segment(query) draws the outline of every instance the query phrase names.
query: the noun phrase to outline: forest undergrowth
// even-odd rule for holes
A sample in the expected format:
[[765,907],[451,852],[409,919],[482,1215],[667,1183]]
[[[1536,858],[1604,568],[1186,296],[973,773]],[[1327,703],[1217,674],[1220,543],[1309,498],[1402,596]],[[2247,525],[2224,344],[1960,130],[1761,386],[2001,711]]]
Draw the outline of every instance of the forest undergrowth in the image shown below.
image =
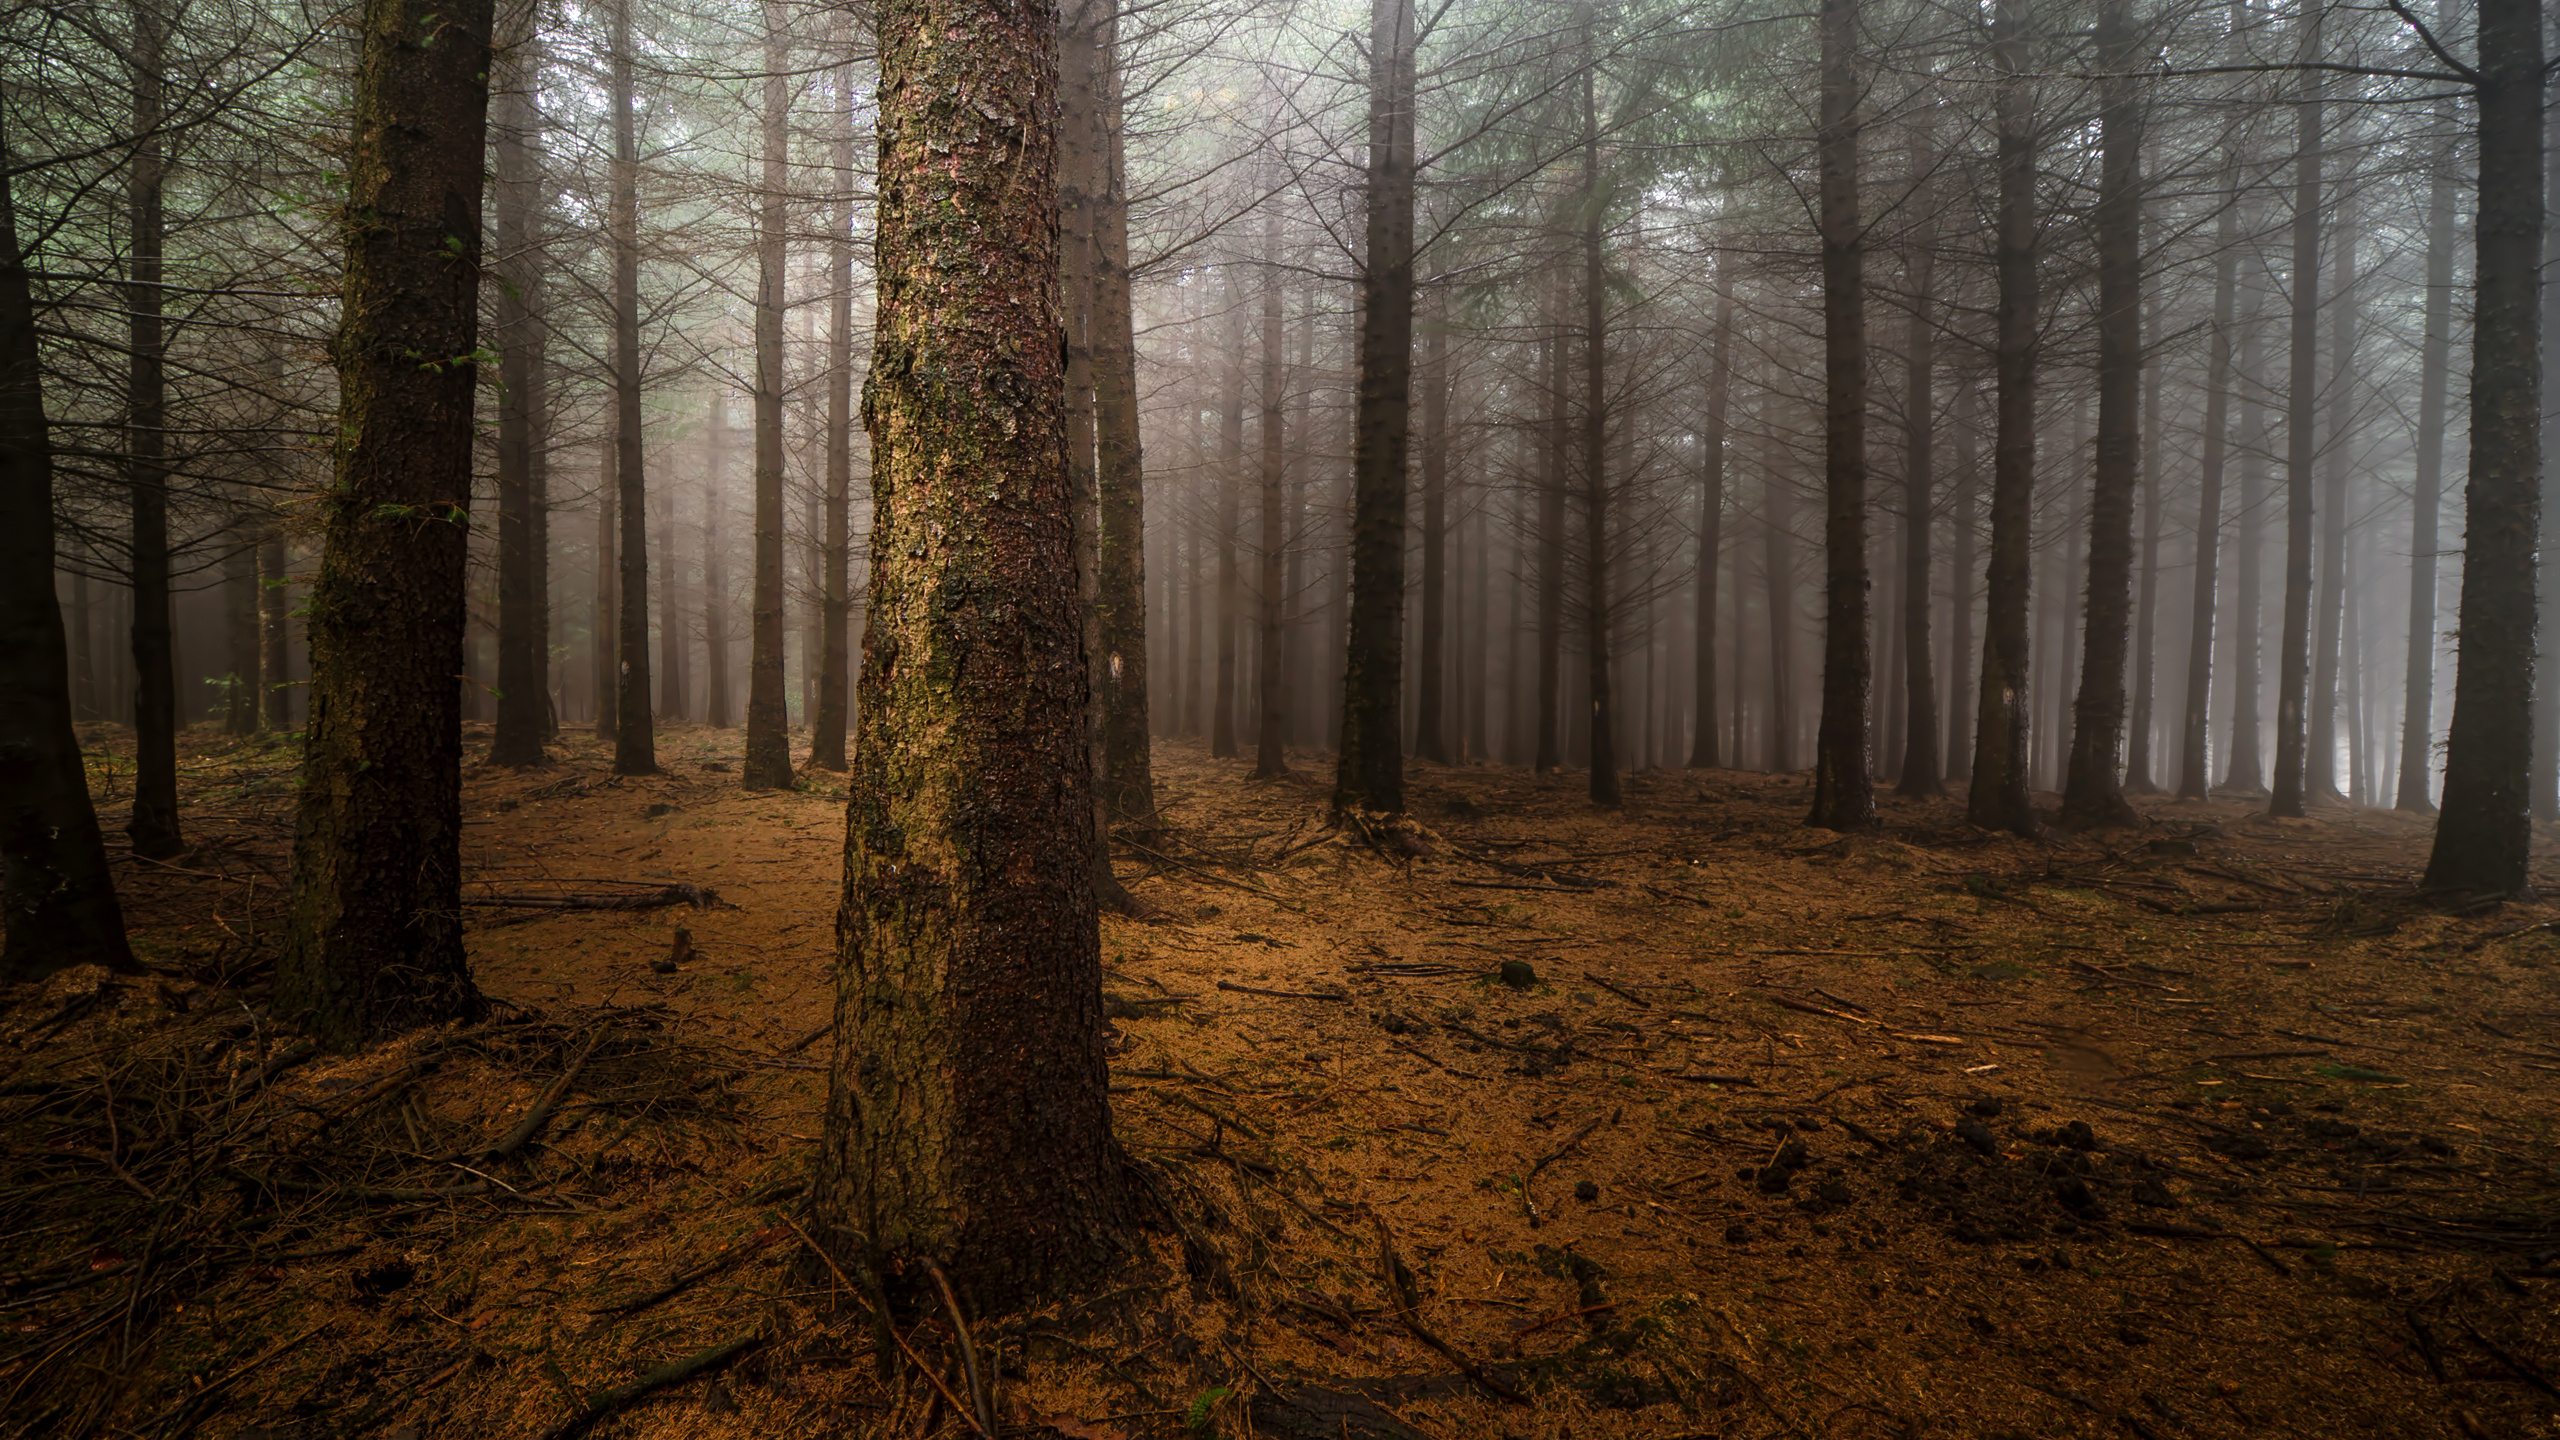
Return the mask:
[[[1575,774],[1413,765],[1410,832],[1386,847],[1324,824],[1330,757],[1293,755],[1298,777],[1258,783],[1189,742],[1158,743],[1165,828],[1131,840],[1121,870],[1153,915],[1104,921],[1116,1122],[1156,1221],[1146,1254],[1106,1293],[1035,1316],[901,1315],[893,1325],[807,1245],[799,1213],[825,1101],[843,795],[821,774],[798,792],[741,793],[731,733],[680,727],[661,736],[662,776],[624,780],[581,734],[549,769],[467,772],[465,867],[485,1019],[351,1057],[326,1057],[262,1017],[292,817],[293,745],[194,738],[183,777],[196,850],[173,865],[118,861],[144,975],[68,971],[0,1008],[0,1424],[9,1434],[269,1437],[940,1435],[1379,1437],[2534,1435],[2560,1433],[2560,1210],[2553,1082],[2560,1074],[2560,903],[2450,912],[2414,900],[2426,821],[2346,807],[2274,823],[2249,801],[2140,802],[2148,828],[2031,842],[1967,828],[1958,801],[1881,799],[1882,829],[1845,837],[1803,828],[1808,779],[1720,770],[1631,774],[1622,812],[1593,812]],[[116,731],[89,735],[107,824],[120,822]]]

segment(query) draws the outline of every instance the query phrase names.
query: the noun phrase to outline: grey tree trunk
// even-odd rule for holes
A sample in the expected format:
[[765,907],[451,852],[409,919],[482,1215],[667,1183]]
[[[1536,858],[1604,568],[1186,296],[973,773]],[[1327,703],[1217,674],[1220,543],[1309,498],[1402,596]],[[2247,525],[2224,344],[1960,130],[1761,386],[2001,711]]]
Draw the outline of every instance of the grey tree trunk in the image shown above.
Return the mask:
[[[2305,815],[2308,779],[2307,693],[2310,675],[2316,448],[2317,346],[2323,157],[2325,149],[2325,89],[2321,71],[2299,71],[2292,234],[2290,353],[2286,466],[2287,544],[2278,684],[2276,761],[2268,812],[2279,818]],[[2297,21],[2299,54],[2307,60],[2318,55],[2325,0],[2307,0]]]
[[1992,26],[1993,62],[2002,79],[1995,96],[1998,166],[1995,438],[1985,628],[1968,817],[1976,825],[2031,834],[2038,829],[2030,792],[2029,614],[2030,542],[2034,480],[2039,236],[2036,216],[2035,93],[2029,74],[2028,0],[1998,0]]
[[619,532],[616,538],[618,577],[613,598],[618,632],[615,706],[616,774],[656,774],[649,652],[649,595],[642,368],[638,323],[639,207],[637,133],[629,0],[613,0],[608,64],[614,150],[608,223],[613,254],[611,359],[616,421],[613,455]]
[[1721,718],[1717,687],[1716,640],[1732,370],[1732,336],[1735,306],[1729,279],[1720,270],[1714,331],[1701,440],[1701,490],[1695,561],[1694,706],[1694,734],[1688,765],[1693,768],[1714,768],[1723,765],[1724,753],[1719,741]]
[[2185,691],[2182,709],[2177,798],[2199,800],[2210,796],[2211,683],[2231,384],[2237,285],[2240,159],[2236,140],[2225,155],[2225,192],[2216,220],[2215,281],[2202,425],[2197,518],[2195,522]]
[[1820,0],[1819,19],[1822,52],[1819,221],[1825,317],[1825,416],[1826,588],[1823,676],[1811,825],[1836,830],[1864,829],[1875,824],[1874,784],[1868,727],[1872,679],[1867,572],[1865,418],[1867,395],[1862,226],[1858,199],[1859,79],[1855,64],[1858,0]]
[[[2460,118],[2455,102],[2448,99],[2439,105],[2435,119],[2442,136],[2430,185],[2427,224],[2426,282],[2418,421],[2414,462],[2404,702],[2395,808],[2415,813],[2434,813],[2430,782],[2432,751],[2432,700],[2435,681],[2437,570],[2454,286],[2455,164]],[[2456,0],[2441,0],[2439,20],[2450,21]]]
[[1909,798],[1943,795],[1939,708],[1930,633],[1935,416],[1935,250],[1938,242],[1934,188],[1923,181],[1936,162],[1931,125],[1925,119],[1914,126],[1908,167],[1921,191],[1913,197],[1918,219],[1907,245],[1906,278],[1912,307],[1905,345],[1906,377],[1904,448],[1901,665],[1904,688],[1903,747],[1895,793]]
[[791,187],[789,156],[790,80],[789,12],[780,0],[764,0],[764,74],[758,249],[759,274],[755,313],[755,514],[749,674],[741,784],[746,789],[787,789],[795,783],[790,747],[786,647],[784,444],[783,424],[787,256],[785,202]]

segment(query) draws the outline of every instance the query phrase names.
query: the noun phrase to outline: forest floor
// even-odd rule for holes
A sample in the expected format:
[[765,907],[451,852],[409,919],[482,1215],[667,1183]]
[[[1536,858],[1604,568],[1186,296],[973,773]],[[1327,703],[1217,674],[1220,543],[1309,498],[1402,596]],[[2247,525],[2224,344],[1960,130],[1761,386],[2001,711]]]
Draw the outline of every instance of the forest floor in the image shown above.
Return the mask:
[[[185,796],[195,852],[172,867],[119,863],[147,978],[74,970],[0,1003],[0,1431],[154,1437],[967,1435],[964,1343],[985,1360],[997,1430],[1064,1437],[2095,1436],[2519,1436],[2560,1434],[2560,902],[2450,914],[2415,903],[2427,822],[2344,806],[2276,823],[2245,801],[2141,802],[2148,829],[2033,842],[1971,830],[1956,801],[1882,799],[1883,828],[1850,838],[1802,828],[1807,779],[1724,770],[1631,774],[1623,811],[1594,812],[1578,776],[1415,764],[1409,797],[1427,854],[1396,860],[1325,826],[1324,756],[1271,783],[1182,741],[1157,750],[1168,838],[1122,865],[1153,918],[1104,921],[1118,1128],[1169,1219],[1123,1287],[1049,1315],[881,1333],[806,1251],[795,1208],[822,1120],[843,793],[827,776],[791,794],[737,790],[734,733],[682,727],[661,740],[662,776],[619,780],[583,734],[546,770],[468,772],[466,856],[474,967],[496,1016],[353,1057],[318,1057],[257,1017],[289,847],[293,746],[190,736]],[[100,730],[100,786],[119,825],[117,734]]]

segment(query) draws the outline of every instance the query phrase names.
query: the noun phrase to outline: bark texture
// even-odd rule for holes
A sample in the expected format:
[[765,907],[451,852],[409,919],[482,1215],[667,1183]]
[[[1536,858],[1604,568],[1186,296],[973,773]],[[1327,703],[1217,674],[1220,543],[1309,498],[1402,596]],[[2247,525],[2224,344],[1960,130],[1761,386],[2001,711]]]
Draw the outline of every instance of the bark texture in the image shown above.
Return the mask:
[[618,570],[613,599],[618,630],[615,713],[615,773],[629,775],[656,773],[649,649],[649,588],[641,352],[638,321],[639,221],[637,123],[631,47],[630,0],[613,0],[609,62],[614,137],[609,222],[613,254],[611,364],[615,405],[614,482],[619,526],[615,545]]
[[1836,830],[1866,829],[1876,823],[1869,727],[1872,669],[1867,561],[1865,423],[1867,390],[1862,227],[1858,211],[1859,81],[1854,59],[1858,13],[1857,0],[1822,0],[1819,12],[1822,51],[1819,222],[1825,322],[1825,405],[1826,591],[1822,704],[1810,825]]
[[498,643],[497,710],[489,759],[494,765],[541,765],[548,719],[544,617],[547,609],[536,542],[542,530],[535,514],[535,477],[540,439],[536,430],[544,344],[541,298],[547,263],[539,244],[542,176],[537,147],[540,122],[534,4],[520,0],[510,6],[501,50],[503,85],[491,126],[497,293],[492,308],[492,346],[501,353],[496,469],[498,512]]
[[2038,338],[2038,302],[2034,92],[2028,74],[2027,0],[1999,0],[1992,26],[1993,61],[2002,78],[1995,99],[1998,182],[1996,237],[1995,433],[1984,641],[1967,818],[1977,825],[2032,834],[2038,828],[2030,791],[2029,621],[2031,528],[2035,459],[2034,413]]
[[[2286,468],[2286,552],[2278,674],[2275,769],[2270,789],[2269,814],[2279,817],[2304,816],[2308,782],[2308,694],[2311,668],[2317,388],[2317,341],[2323,152],[2325,148],[2325,97],[2321,73],[2305,70],[2299,75],[2293,204]],[[2302,56],[2309,59],[2318,53],[2323,0],[2309,0],[2300,19]]]
[[[2419,416],[2414,463],[2405,686],[2395,808],[2420,814],[2434,812],[2430,782],[2436,642],[2437,571],[2454,281],[2455,166],[2459,111],[2449,99],[2440,105],[2436,118],[2443,135],[2430,185]],[[2443,0],[2438,13],[2449,19],[2454,0]]]
[[784,348],[786,262],[785,201],[790,188],[789,129],[790,98],[788,13],[780,0],[764,0],[765,64],[758,247],[759,277],[755,315],[755,519],[749,679],[741,783],[747,789],[788,788],[795,782],[790,747],[785,635]]

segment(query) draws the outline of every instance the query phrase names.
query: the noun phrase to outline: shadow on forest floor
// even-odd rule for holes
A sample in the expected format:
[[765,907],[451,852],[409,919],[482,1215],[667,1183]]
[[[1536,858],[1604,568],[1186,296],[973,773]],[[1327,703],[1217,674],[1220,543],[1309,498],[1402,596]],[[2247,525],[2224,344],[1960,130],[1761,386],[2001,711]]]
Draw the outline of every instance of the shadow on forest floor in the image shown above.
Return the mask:
[[[2039,844],[1969,830],[1956,802],[1882,800],[1883,829],[1851,838],[1803,829],[1804,779],[1724,771],[1633,774],[1623,813],[1593,813],[1572,776],[1415,765],[1411,800],[1432,854],[1393,862],[1322,827],[1322,785],[1254,781],[1188,742],[1162,742],[1157,767],[1172,838],[1123,872],[1158,915],[1104,928],[1119,1128],[1176,1222],[1127,1285],[1065,1312],[973,1326],[1008,1435],[1353,1437],[2534,1435],[2560,1433],[2560,1205],[2551,1104],[2560,1064],[2560,904],[2448,916],[2409,902],[2426,823],[2363,809],[2271,823],[2240,802],[2142,802],[2150,828]],[[667,775],[619,781],[583,734],[548,771],[471,771],[465,813],[475,967],[497,1015],[352,1058],[317,1058],[258,1016],[290,825],[290,745],[192,737],[185,786],[194,852],[171,867],[119,863],[148,980],[77,971],[0,1001],[0,1428],[18,1434],[512,1436],[967,1435],[957,1336],[939,1319],[885,1337],[805,1258],[794,1209],[821,1120],[842,792],[739,793],[732,733],[693,727],[661,740]]]

